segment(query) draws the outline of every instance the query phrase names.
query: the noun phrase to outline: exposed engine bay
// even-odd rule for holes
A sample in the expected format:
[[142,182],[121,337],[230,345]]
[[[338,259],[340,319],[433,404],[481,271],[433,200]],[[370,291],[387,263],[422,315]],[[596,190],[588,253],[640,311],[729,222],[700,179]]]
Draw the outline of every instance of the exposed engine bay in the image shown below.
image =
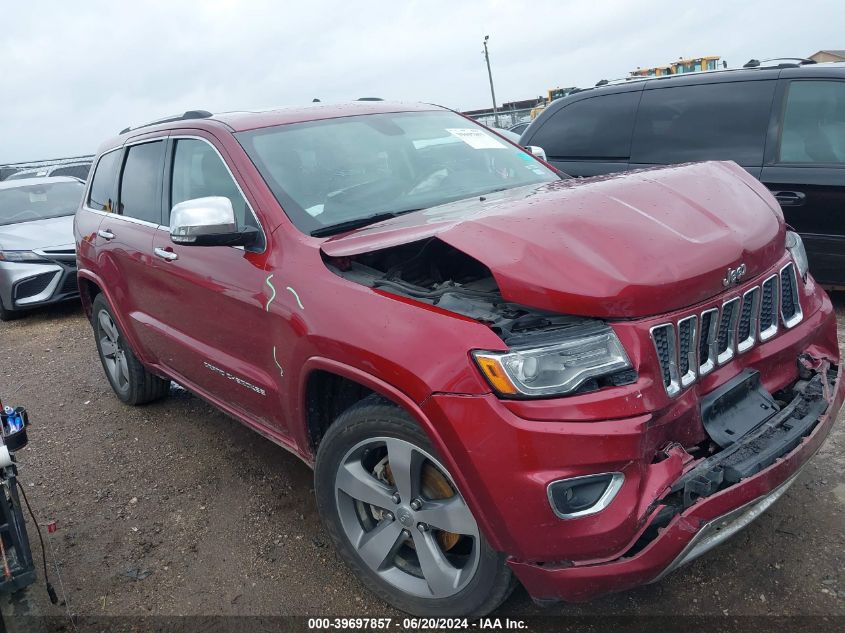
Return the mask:
[[504,299],[490,270],[480,262],[436,238],[429,239],[349,257],[324,257],[330,270],[342,277],[363,285],[417,300],[486,324],[512,347],[528,341],[536,344],[545,332],[552,334],[566,328],[584,324],[588,319],[540,310],[509,302]]

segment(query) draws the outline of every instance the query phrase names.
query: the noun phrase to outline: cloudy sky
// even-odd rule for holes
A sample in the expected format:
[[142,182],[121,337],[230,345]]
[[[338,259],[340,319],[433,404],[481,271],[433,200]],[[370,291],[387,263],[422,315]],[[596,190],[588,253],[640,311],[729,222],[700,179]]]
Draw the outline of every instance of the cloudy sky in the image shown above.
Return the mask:
[[825,48],[845,49],[845,3],[819,0],[784,3],[784,12],[771,0],[669,2],[658,0],[450,0],[387,1],[311,0],[98,1],[0,0],[0,163],[94,152],[100,142],[127,125],[190,109],[222,111],[309,103],[315,96],[325,101],[341,101],[366,96],[438,103],[462,110],[488,106],[490,99],[481,41],[488,33],[498,102],[534,97],[557,85],[592,86],[598,79],[623,77],[635,67],[662,64],[681,56],[720,55],[733,68],[753,57],[803,56]]

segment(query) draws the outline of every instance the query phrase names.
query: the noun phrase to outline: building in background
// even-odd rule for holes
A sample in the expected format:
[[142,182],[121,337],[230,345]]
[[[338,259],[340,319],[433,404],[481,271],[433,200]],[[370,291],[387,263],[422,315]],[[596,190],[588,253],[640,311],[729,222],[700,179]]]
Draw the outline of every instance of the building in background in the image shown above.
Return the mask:
[[[712,70],[716,70],[720,65],[720,56],[705,56],[694,58],[680,58],[676,61],[666,65],[644,68],[638,68],[630,73],[631,77],[642,77],[672,75],[690,72],[696,72]],[[726,67],[725,62],[721,66]]]
[[808,57],[815,62],[838,62],[845,61],[845,49],[841,49],[837,50],[821,50]]

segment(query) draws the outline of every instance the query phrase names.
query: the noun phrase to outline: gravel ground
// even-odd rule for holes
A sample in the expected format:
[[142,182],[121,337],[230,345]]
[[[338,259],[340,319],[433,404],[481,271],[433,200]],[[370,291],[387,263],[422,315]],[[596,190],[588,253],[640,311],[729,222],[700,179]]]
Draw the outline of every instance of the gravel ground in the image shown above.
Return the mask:
[[[40,521],[56,520],[60,529],[50,536],[69,610],[84,617],[119,615],[246,615],[401,616],[366,592],[336,556],[317,517],[310,470],[295,457],[183,391],[175,389],[168,400],[140,408],[123,407],[113,395],[97,358],[91,331],[77,304],[40,311],[18,321],[0,324],[0,393],[8,402],[28,407],[32,422],[29,447],[18,454],[21,478]],[[536,608],[521,588],[495,613],[499,616],[564,615],[816,615],[845,616],[845,433],[841,416],[831,436],[787,494],[758,521],[726,544],[659,583],[581,605]],[[48,604],[42,581],[26,593],[32,612],[61,616],[63,608]],[[841,344],[845,330],[845,296],[837,296]],[[34,554],[40,563],[38,539],[30,526]]]

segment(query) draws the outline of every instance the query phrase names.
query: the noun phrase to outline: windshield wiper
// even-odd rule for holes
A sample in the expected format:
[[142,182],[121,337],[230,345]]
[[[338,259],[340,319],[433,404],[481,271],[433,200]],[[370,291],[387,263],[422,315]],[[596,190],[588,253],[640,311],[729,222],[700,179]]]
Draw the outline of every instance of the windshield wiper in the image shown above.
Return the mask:
[[417,208],[399,211],[378,213],[368,216],[353,219],[319,228],[310,232],[310,235],[316,237],[324,237],[340,233],[362,227],[405,214],[421,210]]

